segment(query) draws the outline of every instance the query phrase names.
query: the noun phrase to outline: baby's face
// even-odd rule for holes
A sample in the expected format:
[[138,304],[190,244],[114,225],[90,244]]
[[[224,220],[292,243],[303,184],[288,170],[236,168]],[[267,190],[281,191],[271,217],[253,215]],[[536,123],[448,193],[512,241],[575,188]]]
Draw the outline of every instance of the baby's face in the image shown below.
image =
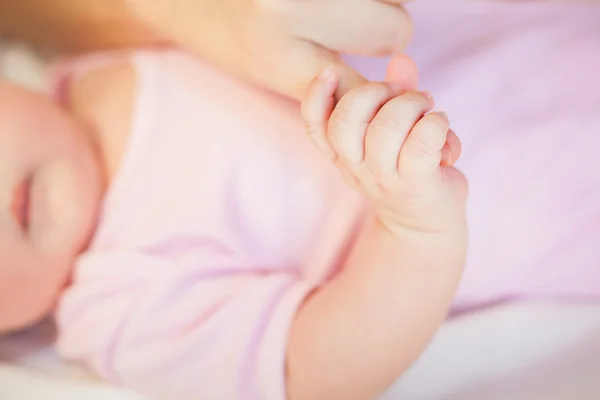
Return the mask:
[[0,269],[17,269],[23,266],[38,265],[42,268],[64,268],[66,263],[70,263],[86,244],[94,228],[102,190],[102,174],[90,134],[84,125],[45,98],[16,88],[0,84]]

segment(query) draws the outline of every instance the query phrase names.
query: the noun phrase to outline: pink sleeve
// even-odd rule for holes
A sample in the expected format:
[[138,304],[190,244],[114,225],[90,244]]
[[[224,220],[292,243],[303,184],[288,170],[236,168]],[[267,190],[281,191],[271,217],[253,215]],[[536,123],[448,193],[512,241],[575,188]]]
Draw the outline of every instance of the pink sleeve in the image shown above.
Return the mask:
[[58,346],[63,355],[74,360],[85,362],[106,379],[152,396],[173,400],[194,398],[229,400],[239,399],[276,400],[285,399],[285,359],[288,333],[296,310],[315,285],[286,272],[267,272],[244,270],[234,263],[215,258],[215,270],[182,267],[171,261],[143,254],[95,253],[82,257],[72,284],[63,297],[57,315],[60,332]]

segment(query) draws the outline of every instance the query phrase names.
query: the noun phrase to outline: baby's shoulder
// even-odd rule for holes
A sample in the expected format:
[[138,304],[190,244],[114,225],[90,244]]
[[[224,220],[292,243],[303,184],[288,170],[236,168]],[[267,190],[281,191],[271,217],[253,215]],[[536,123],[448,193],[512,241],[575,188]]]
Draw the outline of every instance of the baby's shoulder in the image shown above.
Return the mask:
[[120,130],[127,125],[136,94],[137,78],[136,71],[132,64],[124,61],[117,64],[111,65],[104,68],[93,70],[74,78],[69,85],[67,93],[67,99],[69,107],[74,113],[93,123],[98,128],[110,128],[111,131]]
[[131,129],[131,122],[138,91],[138,74],[134,65],[128,59],[122,59],[106,65],[74,72],[65,88],[64,95],[65,105],[77,116],[90,126],[92,133],[111,175],[115,175],[126,147]]

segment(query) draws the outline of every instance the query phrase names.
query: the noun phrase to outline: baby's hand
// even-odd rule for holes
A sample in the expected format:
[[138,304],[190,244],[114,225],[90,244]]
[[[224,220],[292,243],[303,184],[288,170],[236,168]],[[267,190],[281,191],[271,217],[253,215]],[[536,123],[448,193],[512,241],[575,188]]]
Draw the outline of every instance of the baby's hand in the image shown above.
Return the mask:
[[309,134],[321,151],[332,159],[346,181],[373,202],[381,223],[394,233],[405,231],[442,232],[464,226],[467,194],[467,184],[463,175],[452,166],[460,154],[460,141],[450,129],[447,116],[443,113],[431,112],[433,101],[428,94],[412,91],[405,91],[398,85],[370,82],[350,91],[334,106],[334,96],[338,79],[332,70],[328,70],[310,85],[302,107],[303,116]]

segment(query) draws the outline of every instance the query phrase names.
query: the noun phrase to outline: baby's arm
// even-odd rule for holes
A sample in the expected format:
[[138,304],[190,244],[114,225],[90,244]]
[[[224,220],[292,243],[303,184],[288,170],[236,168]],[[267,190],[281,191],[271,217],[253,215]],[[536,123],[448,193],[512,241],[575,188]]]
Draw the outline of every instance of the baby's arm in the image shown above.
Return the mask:
[[[64,355],[87,362],[105,377],[159,398],[180,399],[197,398],[281,400],[288,397],[293,400],[370,399],[379,394],[415,359],[443,319],[460,274],[463,258],[463,231],[439,233],[392,232],[377,219],[366,226],[343,271],[332,281],[323,285],[290,273],[257,271],[242,260],[222,252],[218,237],[203,238],[206,247],[197,251],[204,256],[192,267],[161,258],[137,253],[91,254],[82,258],[74,278],[59,307],[58,318],[61,333],[58,344]],[[128,113],[113,108],[101,118],[127,121]],[[103,82],[96,85],[110,92],[118,86]],[[102,102],[88,99],[94,110],[103,109]],[[89,107],[74,100],[80,113],[86,114]],[[103,100],[121,102],[123,94],[115,94]],[[74,90],[87,98],[80,85]]]
[[302,109],[309,132],[317,143],[327,140],[336,154],[326,152],[349,183],[371,201],[376,212],[375,218],[367,225],[343,270],[334,280],[315,292],[300,310],[292,329],[288,351],[289,391],[291,399],[372,399],[381,394],[419,355],[444,319],[460,278],[465,259],[466,241],[466,225],[464,216],[465,182],[461,174],[450,166],[460,153],[459,141],[449,128],[445,114],[429,113],[433,103],[427,95],[384,83],[370,83],[350,92],[334,107],[335,76],[326,73],[310,87]]
[[[206,238],[207,248],[198,250],[207,256],[193,267],[180,265],[167,259],[136,253],[90,254],[81,260],[71,286],[58,306],[57,319],[60,332],[58,346],[60,353],[71,359],[84,362],[106,379],[155,397],[173,400],[206,399],[314,400],[345,399],[372,400],[399,376],[421,351],[444,317],[459,275],[459,259],[432,254],[431,248],[454,255],[447,238],[441,236],[437,243],[426,237],[396,237],[374,222],[366,230],[344,272],[334,281],[318,289],[318,284],[284,272],[266,273],[257,271],[209,246],[219,238]],[[304,299],[314,290],[303,307]]]
[[455,251],[460,244],[461,232],[436,236],[428,234],[416,235],[409,233],[403,236],[395,235],[376,221],[372,221],[363,232],[361,237],[342,273],[334,280],[315,292],[301,309],[292,327],[288,353],[288,391],[291,400],[328,399],[369,400],[383,393],[411,364],[422,351],[444,319],[458,282],[464,261],[462,253]]

